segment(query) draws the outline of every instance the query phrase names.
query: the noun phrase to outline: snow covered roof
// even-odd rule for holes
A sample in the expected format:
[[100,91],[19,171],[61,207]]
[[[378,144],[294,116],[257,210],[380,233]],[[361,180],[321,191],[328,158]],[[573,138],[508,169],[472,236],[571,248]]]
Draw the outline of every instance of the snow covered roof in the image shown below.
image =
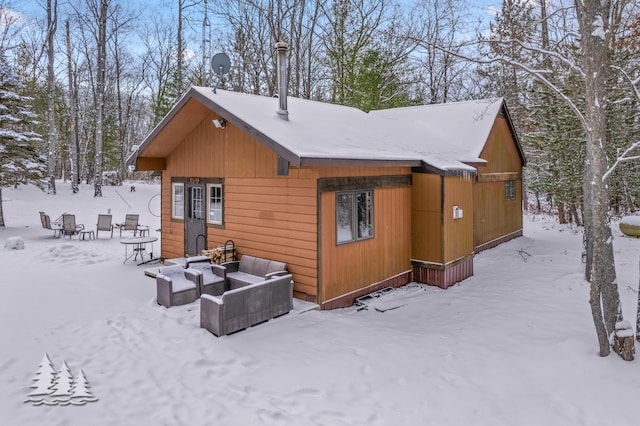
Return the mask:
[[[288,98],[289,121],[283,120],[277,116],[278,100],[269,97],[239,93],[202,87],[192,87],[141,145],[137,153],[139,157],[165,157],[181,139],[175,131],[190,132],[211,110],[247,132],[296,166],[332,164],[387,163],[432,169],[445,173],[474,172],[474,168],[466,163],[485,163],[479,157],[497,116],[503,107],[503,99],[472,101],[365,112],[355,108],[291,97]],[[182,109],[189,116],[188,123],[177,128],[172,122]]]

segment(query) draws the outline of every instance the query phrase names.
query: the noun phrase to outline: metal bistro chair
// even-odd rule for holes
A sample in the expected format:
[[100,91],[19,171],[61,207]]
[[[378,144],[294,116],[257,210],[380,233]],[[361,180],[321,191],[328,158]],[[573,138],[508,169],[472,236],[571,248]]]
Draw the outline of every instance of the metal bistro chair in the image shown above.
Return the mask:
[[120,237],[123,231],[133,231],[134,237],[137,236],[139,215],[137,214],[126,214],[124,223],[120,225],[119,230],[120,228]]
[[96,232],[96,237],[97,239],[100,231],[106,231],[111,233],[111,238],[113,238],[113,232],[112,215],[108,214],[99,214],[97,223]]
[[53,223],[52,225],[49,215],[45,214],[44,212],[40,212],[40,215],[42,226],[45,229],[52,230],[54,233],[53,238],[59,238],[62,234],[63,229],[60,225]]
[[75,215],[71,214],[63,214],[63,236],[69,236],[70,239],[72,235],[79,234],[85,228],[83,224],[76,224]]

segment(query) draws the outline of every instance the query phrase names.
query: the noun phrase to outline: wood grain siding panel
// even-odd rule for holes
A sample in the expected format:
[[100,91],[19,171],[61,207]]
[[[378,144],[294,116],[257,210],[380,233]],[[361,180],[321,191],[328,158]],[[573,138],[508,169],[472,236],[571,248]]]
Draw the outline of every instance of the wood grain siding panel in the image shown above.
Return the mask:
[[142,157],[138,157],[136,164],[136,171],[154,171],[165,170],[166,166],[165,158]]
[[216,129],[210,120],[220,118],[212,112],[200,122],[185,138],[176,148],[167,159],[167,170],[173,176],[228,177],[277,177],[277,155],[268,149],[244,132],[231,124],[227,124],[224,129]]
[[332,299],[404,272],[410,269],[411,232],[410,221],[410,203],[411,191],[410,187],[400,187],[396,188],[374,188],[374,238],[336,246],[336,192],[321,193],[321,239],[322,277],[320,302]]
[[412,251],[411,258],[423,261],[436,262],[440,263],[444,262],[443,240],[442,177],[434,174],[414,173],[411,194]]
[[487,164],[477,166],[478,175],[486,173],[513,172],[522,172],[522,165],[518,150],[505,118],[498,117],[495,122],[484,148],[480,156],[482,159],[487,160]]
[[240,178],[225,178],[225,199],[224,212],[225,222],[223,227],[209,227],[207,236],[210,247],[221,245],[228,239],[234,240],[238,254],[246,254],[285,262],[294,279],[294,288],[296,292],[314,296],[317,295],[317,202],[315,181],[302,181],[285,177],[270,179]]
[[474,203],[476,206],[475,216],[476,215],[474,235],[474,245],[477,247],[494,240],[522,229],[522,192],[521,180],[516,181],[516,200],[505,201],[505,186],[504,182],[499,182],[477,183],[474,190]]
[[[448,176],[444,178],[444,192],[445,196],[444,205],[444,264],[466,256],[474,252],[473,230],[474,222],[474,201],[473,194],[474,176]],[[456,219],[453,218],[453,209],[455,205],[461,208],[463,217]]]
[[[475,208],[474,231],[474,247],[479,247],[491,241],[498,240],[507,235],[512,235],[522,230],[522,162],[506,120],[498,117],[480,157],[488,161],[486,165],[477,167],[478,173],[477,182],[474,186],[474,204]],[[505,180],[516,180],[516,199],[507,201],[505,197]]]

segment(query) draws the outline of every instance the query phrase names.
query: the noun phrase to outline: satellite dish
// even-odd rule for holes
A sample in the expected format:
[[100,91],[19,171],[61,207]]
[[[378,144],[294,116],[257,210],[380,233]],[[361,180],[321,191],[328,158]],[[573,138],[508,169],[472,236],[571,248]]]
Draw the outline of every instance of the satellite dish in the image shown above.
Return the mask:
[[213,89],[215,94],[216,90],[222,79],[222,76],[228,72],[230,68],[231,64],[229,57],[224,53],[218,53],[213,56],[211,63],[212,71],[218,75],[218,81]]

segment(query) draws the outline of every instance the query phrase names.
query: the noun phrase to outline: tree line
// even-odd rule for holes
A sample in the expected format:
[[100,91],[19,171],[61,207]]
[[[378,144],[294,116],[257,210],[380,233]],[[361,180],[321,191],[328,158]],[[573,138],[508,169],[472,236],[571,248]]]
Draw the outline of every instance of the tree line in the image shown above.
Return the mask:
[[[0,73],[8,73],[0,88],[15,95],[0,104],[7,109],[14,104],[40,118],[38,122],[18,113],[0,119],[3,128],[23,129],[25,133],[12,149],[0,150],[0,187],[34,181],[54,194],[56,179],[68,179],[74,192],[82,180],[93,184],[95,195],[100,197],[104,171],[112,171],[119,181],[129,176],[124,161],[140,141],[159,122],[190,85],[210,86],[219,82],[209,63],[213,52],[225,52],[231,57],[232,68],[218,84],[223,89],[272,96],[276,93],[275,42],[286,41],[290,45],[289,88],[292,96],[346,105],[368,110],[498,96],[505,97],[529,163],[524,175],[526,207],[555,212],[561,222],[571,221],[585,226],[586,278],[592,286],[591,305],[602,355],[606,355],[615,325],[621,318],[609,221],[610,215],[635,212],[640,195],[640,171],[637,160],[640,137],[640,4],[632,0],[505,0],[490,18],[462,0],[417,0],[409,3],[386,0],[230,0],[209,5],[206,0],[172,0],[157,4],[155,14],[143,14],[121,0],[87,0],[58,4],[58,0],[43,0],[34,16],[20,15],[11,0],[0,0]],[[31,176],[18,178],[19,170],[4,172],[6,164],[20,154],[31,159]],[[0,137],[5,147],[18,139],[3,132]]]

